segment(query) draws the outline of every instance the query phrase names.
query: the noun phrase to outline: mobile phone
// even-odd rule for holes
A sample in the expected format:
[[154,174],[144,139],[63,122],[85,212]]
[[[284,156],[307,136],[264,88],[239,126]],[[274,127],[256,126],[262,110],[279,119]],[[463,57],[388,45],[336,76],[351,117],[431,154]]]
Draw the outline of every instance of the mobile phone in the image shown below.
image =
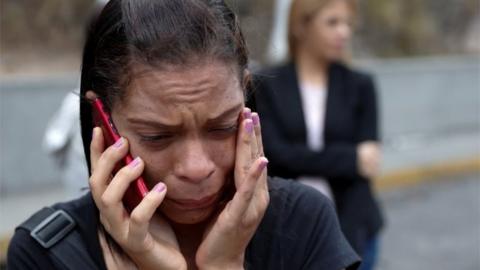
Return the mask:
[[[93,119],[94,124],[102,129],[102,131],[105,143],[105,148],[115,143],[121,137],[118,132],[113,123],[111,116],[105,109],[103,102],[99,98],[95,98],[92,103],[92,107]],[[145,197],[148,192],[144,179],[140,176],[136,180],[132,182],[124,195],[123,199],[123,203],[127,211],[131,212],[141,201]],[[134,160],[129,152],[123,159],[123,160],[116,165],[112,173],[115,174],[123,167]]]

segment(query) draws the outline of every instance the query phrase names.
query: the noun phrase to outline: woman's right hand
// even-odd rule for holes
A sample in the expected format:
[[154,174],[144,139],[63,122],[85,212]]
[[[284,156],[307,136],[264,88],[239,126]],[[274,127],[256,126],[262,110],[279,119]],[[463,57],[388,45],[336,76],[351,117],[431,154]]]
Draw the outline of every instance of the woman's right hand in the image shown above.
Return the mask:
[[381,152],[380,147],[378,143],[374,141],[366,141],[361,143],[357,147],[357,164],[360,175],[366,178],[372,178],[378,175],[380,170],[381,156]]
[[[90,148],[91,156],[91,169],[90,186],[94,200],[100,212],[100,220],[106,230],[126,253],[139,269],[186,269],[187,265],[185,259],[179,250],[178,242],[172,229],[164,219],[154,214],[164,198],[166,193],[166,186],[160,182],[149,192],[137,207],[135,207],[129,215],[121,201],[130,183],[142,174],[144,167],[143,161],[139,158],[122,168],[112,178],[112,173],[115,166],[128,152],[128,142],[124,137],[105,150],[102,130],[96,126],[93,131],[92,140]],[[150,221],[154,218],[155,222]]]

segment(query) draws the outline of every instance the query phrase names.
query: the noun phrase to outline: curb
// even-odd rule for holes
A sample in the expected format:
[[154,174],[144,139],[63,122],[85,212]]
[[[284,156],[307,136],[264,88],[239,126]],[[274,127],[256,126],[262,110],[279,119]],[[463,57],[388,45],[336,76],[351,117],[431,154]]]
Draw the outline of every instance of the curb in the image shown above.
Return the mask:
[[472,173],[480,173],[480,157],[472,158],[447,162],[437,163],[429,165],[397,170],[387,173],[373,180],[374,189],[378,192],[388,191],[399,188],[403,188],[428,182],[434,181],[439,178],[452,177],[463,174]]
[[10,235],[0,235],[0,269],[6,262],[6,256],[9,242],[12,236]]

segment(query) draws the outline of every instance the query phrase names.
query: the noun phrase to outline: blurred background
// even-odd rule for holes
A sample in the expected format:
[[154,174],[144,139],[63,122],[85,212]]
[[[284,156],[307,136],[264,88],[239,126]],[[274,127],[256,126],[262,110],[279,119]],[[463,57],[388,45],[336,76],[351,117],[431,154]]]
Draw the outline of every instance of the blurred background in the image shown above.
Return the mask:
[[[384,156],[381,176],[374,180],[387,220],[387,225],[383,233],[379,269],[480,269],[480,5],[479,0],[359,0],[359,13],[352,50],[352,64],[370,72],[375,76],[379,95]],[[73,196],[65,188],[58,165],[45,149],[44,142],[45,131],[50,120],[61,105],[66,94],[78,86],[82,46],[88,17],[95,0],[0,0],[0,262],[4,259],[8,241],[15,226],[40,207]],[[253,70],[283,60],[286,52],[285,28],[287,11],[281,1],[271,0],[227,0],[239,16],[250,50]]]

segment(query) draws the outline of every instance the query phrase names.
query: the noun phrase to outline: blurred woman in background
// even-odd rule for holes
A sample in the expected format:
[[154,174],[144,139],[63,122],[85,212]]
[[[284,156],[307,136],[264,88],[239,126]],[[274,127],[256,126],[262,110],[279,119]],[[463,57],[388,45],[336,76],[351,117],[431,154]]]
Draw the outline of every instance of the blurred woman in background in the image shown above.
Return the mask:
[[369,182],[379,171],[381,155],[378,132],[377,100],[374,85],[370,76],[352,69],[345,64],[347,46],[350,39],[356,6],[354,0],[293,0],[290,12],[288,35],[290,62],[285,65],[279,66],[260,72],[255,91],[256,108],[262,117],[262,132],[265,139],[265,152],[270,161],[269,174],[278,176],[297,179],[306,184],[314,187],[335,201],[343,232],[354,248],[363,258],[362,269],[372,269],[376,258],[379,232],[382,226],[382,217]]

